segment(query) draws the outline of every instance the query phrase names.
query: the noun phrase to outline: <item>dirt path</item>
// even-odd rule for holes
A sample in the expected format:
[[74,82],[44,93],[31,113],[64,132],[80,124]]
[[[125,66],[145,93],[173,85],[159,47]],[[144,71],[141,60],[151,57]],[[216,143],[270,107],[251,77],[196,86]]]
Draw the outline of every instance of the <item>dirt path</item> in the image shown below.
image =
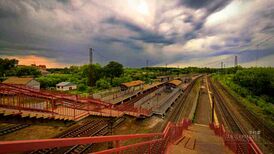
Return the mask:
[[201,84],[200,97],[199,98],[197,107],[194,121],[195,123],[207,125],[210,123],[211,119],[210,117],[211,113],[210,100],[209,102],[208,91],[207,93],[205,78],[203,78],[202,82],[201,80]]

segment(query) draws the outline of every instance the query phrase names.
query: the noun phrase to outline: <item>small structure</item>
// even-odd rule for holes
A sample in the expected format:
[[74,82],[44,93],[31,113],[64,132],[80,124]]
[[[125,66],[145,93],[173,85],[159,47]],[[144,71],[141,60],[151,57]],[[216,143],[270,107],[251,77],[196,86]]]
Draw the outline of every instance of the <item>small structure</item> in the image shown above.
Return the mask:
[[131,91],[132,90],[133,91],[138,89],[142,89],[144,85],[144,82],[140,80],[137,80],[133,81],[124,83],[120,84],[122,85],[120,86],[122,91],[127,91],[125,90]]
[[171,80],[174,78],[171,76],[158,76],[157,79],[159,82],[166,82]]
[[34,78],[28,77],[10,77],[4,81],[2,82],[6,84],[10,84],[21,85],[26,86],[37,89],[40,89],[40,82],[36,81]]
[[183,83],[187,83],[191,82],[191,77],[189,76],[183,76],[185,77],[181,77],[180,79]]
[[38,65],[38,68],[46,70],[46,65]]
[[56,85],[56,90],[63,91],[65,91],[77,89],[77,85],[73,83],[69,82],[62,82],[57,84]]
[[40,74],[44,76],[49,74],[51,73],[46,70],[47,69],[46,65],[41,65],[31,64],[31,66],[36,68],[42,73]]
[[178,87],[182,82],[183,81],[179,80],[175,79],[176,80],[173,80],[167,83],[166,88],[168,90],[172,90]]
[[39,69],[39,70],[41,73],[41,75],[45,76],[51,73],[44,69]]

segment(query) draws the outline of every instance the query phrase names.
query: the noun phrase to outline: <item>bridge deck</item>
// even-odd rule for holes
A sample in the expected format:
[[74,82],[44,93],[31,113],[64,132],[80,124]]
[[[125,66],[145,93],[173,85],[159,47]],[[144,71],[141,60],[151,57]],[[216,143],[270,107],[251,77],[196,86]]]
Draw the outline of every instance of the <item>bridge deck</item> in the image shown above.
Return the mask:
[[198,124],[195,124],[190,126],[188,130],[184,130],[184,136],[178,144],[176,146],[176,143],[170,146],[169,151],[168,153],[173,154],[189,153],[192,154],[200,153],[207,154],[218,154],[223,153],[230,154],[234,153],[228,149],[229,148],[225,146],[223,141],[222,138],[215,135],[213,130],[212,130],[208,127],[210,126]]

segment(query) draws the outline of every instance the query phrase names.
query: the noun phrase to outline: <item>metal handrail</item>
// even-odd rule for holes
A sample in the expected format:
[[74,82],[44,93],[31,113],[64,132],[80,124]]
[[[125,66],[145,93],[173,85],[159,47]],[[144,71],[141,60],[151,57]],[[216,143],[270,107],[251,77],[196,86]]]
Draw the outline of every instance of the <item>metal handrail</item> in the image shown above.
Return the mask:
[[[123,135],[101,136],[90,137],[68,138],[49,139],[33,140],[8,141],[0,142],[0,153],[6,153],[23,152],[40,149],[71,146],[77,145],[106,142],[116,142],[116,147],[112,149],[105,150],[98,153],[103,153],[116,152],[140,146],[147,146],[151,148],[145,150],[151,150],[153,144],[157,142],[161,142],[161,152],[167,148],[163,145],[167,145],[172,142],[181,137],[184,129],[185,129],[191,124],[189,120],[184,120],[180,123],[176,124],[172,123],[168,123],[164,132],[160,133],[135,134]],[[132,139],[137,139],[137,138],[141,139],[141,138],[145,139],[146,138],[153,139],[149,141],[145,141],[138,143],[134,144],[125,146],[120,146],[120,141]]]

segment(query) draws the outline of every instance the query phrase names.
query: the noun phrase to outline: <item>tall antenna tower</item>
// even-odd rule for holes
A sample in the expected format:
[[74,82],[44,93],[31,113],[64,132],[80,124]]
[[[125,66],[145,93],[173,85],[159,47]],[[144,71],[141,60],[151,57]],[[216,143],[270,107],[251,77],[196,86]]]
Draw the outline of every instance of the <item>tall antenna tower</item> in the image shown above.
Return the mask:
[[93,50],[91,47],[89,50],[89,62],[88,77],[88,85],[90,86],[94,86],[95,82],[94,84],[94,78],[92,69],[93,57]]
[[93,62],[93,49],[91,47],[89,50],[89,64],[92,64]]
[[238,60],[237,56],[235,56],[234,65],[236,68],[238,65]]
[[221,63],[221,68],[225,67],[224,66],[224,63],[222,61]]

